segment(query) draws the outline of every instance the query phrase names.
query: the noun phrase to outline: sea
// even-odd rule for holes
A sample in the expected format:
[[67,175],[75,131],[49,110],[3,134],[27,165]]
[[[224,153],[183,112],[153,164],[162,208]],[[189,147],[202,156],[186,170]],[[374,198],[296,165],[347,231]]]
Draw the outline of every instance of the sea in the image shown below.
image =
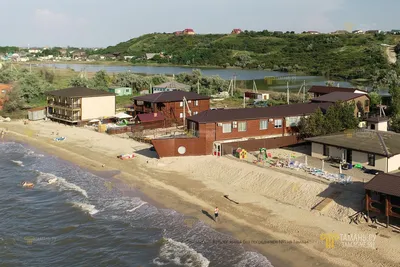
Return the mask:
[[[42,152],[25,144],[9,141],[0,141],[0,265],[9,267],[18,266],[35,267],[56,266],[60,267],[85,266],[128,266],[137,267],[158,266],[173,267],[177,266],[200,267],[214,266],[223,267],[268,267],[273,266],[266,257],[235,241],[232,236],[216,231],[199,220],[191,220],[174,210],[162,208],[146,200],[141,192],[133,190],[127,197],[118,187],[108,186],[107,176],[92,173],[68,162]],[[22,188],[21,181],[32,181],[36,186],[31,189]]]

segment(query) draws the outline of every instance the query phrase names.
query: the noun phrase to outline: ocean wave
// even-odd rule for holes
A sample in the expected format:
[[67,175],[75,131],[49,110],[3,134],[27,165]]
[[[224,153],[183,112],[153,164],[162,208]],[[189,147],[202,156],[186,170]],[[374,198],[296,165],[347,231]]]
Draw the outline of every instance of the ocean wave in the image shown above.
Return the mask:
[[136,210],[142,206],[148,203],[146,202],[142,202],[142,203],[135,207],[129,210],[126,211],[128,212],[132,212]]
[[47,173],[39,172],[40,174],[38,178],[38,182],[44,182],[48,184],[54,184],[60,186],[61,189],[66,190],[72,190],[78,192],[84,196],[84,197],[88,198],[88,195],[86,191],[77,185],[73,183],[71,183],[67,181],[63,178],[50,173]]
[[247,251],[241,256],[242,260],[233,266],[238,267],[273,267],[273,266],[266,257],[256,252],[253,252]]
[[211,262],[200,253],[191,248],[186,244],[176,241],[168,237],[163,244],[160,249],[159,256],[153,260],[153,263],[160,266],[165,265],[171,264],[175,264],[180,266],[197,267],[208,267]]
[[73,202],[72,204],[73,206],[78,208],[90,214],[91,215],[93,215],[99,212],[94,205],[88,204],[87,203]]
[[24,167],[24,165],[22,161],[15,160],[11,160],[12,162],[22,167]]

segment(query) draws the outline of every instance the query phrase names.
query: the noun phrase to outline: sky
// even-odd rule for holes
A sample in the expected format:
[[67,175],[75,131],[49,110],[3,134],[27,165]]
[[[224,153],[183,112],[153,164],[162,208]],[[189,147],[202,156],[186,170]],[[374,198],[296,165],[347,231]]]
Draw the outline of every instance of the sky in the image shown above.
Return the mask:
[[22,47],[47,46],[105,47],[116,44],[147,33],[160,32],[172,32],[191,27],[197,33],[229,33],[234,28],[245,30],[295,31],[299,32],[313,30],[324,32],[329,32],[342,29],[351,30],[359,29],[366,30],[371,29],[390,30],[400,28],[400,17],[397,13],[400,8],[400,0],[375,1],[371,0],[236,0],[81,0],[0,0],[1,11],[0,22],[2,26],[2,36],[0,40],[0,46],[13,45]]

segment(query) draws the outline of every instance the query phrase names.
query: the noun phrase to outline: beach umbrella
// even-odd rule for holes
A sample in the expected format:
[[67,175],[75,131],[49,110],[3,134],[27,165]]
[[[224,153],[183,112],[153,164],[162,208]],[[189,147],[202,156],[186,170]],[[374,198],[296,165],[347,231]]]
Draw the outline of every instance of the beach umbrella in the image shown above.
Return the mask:
[[324,170],[324,160],[322,160],[322,168],[321,168],[323,172]]

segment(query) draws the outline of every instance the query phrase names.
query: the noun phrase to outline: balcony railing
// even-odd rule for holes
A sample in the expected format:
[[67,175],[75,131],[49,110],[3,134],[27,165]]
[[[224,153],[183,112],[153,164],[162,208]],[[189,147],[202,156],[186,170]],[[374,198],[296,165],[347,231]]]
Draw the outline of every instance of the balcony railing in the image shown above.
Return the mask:
[[137,111],[145,113],[152,113],[153,111],[151,107],[140,106],[136,106],[135,109],[135,111]]
[[60,102],[56,102],[50,101],[48,102],[49,106],[60,107],[71,109],[79,109],[81,108],[81,104],[72,104]]
[[72,116],[57,114],[48,114],[49,119],[50,118],[53,118],[62,120],[70,122],[76,122],[81,120],[81,117],[79,116]]

